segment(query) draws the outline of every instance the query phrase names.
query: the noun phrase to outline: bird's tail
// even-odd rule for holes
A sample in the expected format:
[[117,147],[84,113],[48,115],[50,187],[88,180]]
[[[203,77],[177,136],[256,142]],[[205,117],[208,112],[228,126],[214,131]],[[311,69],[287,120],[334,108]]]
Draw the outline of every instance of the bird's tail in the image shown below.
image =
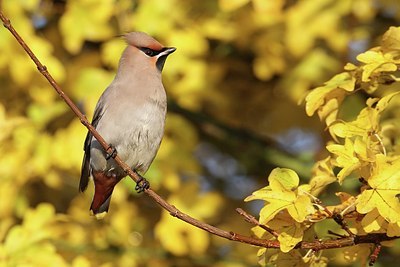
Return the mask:
[[111,175],[107,175],[105,172],[93,171],[92,175],[94,179],[95,189],[94,197],[90,208],[91,214],[95,216],[98,219],[102,219],[106,215],[108,211],[113,190],[116,184],[120,181],[115,174]]

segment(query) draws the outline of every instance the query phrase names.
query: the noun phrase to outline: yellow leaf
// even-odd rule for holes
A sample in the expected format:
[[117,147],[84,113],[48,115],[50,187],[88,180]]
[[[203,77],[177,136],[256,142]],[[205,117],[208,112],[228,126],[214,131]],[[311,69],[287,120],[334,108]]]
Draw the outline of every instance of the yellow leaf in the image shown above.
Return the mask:
[[356,17],[358,21],[362,22],[366,22],[369,21],[375,17],[376,15],[377,10],[375,5],[373,2],[361,0],[356,0],[352,2],[351,3],[351,10],[352,14]]
[[356,78],[351,75],[351,74],[347,72],[343,72],[341,73],[336,75],[326,83],[326,85],[332,88],[339,88],[344,90],[348,92],[350,92],[354,91],[355,87]]
[[[290,6],[285,14],[285,21],[286,31],[285,41],[290,53],[297,57],[303,56],[312,49],[318,39],[324,39],[333,50],[343,50],[348,42],[348,36],[338,29],[337,25],[342,18],[341,14],[343,9],[347,9],[350,2],[342,1],[319,0],[321,1],[303,1],[299,2],[295,5]],[[335,40],[331,39],[332,34],[336,36]],[[326,9],[327,5],[329,5],[330,9]],[[324,24],[324,28],[320,26]]]
[[60,101],[54,101],[54,102],[46,104],[32,103],[27,109],[28,116],[34,124],[35,124],[39,127],[44,127],[50,121],[54,119],[64,113],[67,109],[67,107],[64,102]]
[[339,101],[345,94],[344,90],[349,92],[354,90],[355,84],[355,78],[348,73],[344,72],[337,75],[327,82],[326,82],[324,86],[313,89],[306,97],[306,111],[308,116],[312,116],[315,112],[318,109],[326,102],[333,98],[337,98]]
[[112,67],[115,69],[117,69],[119,61],[119,59],[126,45],[122,38],[116,38],[102,44],[101,49],[101,58],[103,62],[107,65]]
[[362,53],[357,56],[357,60],[361,62],[362,63],[368,64],[371,63],[381,63],[385,62],[382,52],[376,51],[367,51],[363,53]]
[[52,139],[50,135],[46,134],[42,134],[42,135],[38,137],[34,153],[34,155],[31,160],[31,168],[32,168],[35,175],[37,175],[48,176],[51,165],[51,160],[52,156],[51,153]]
[[[205,92],[205,88],[207,88],[207,78],[209,74],[210,67],[203,61],[198,59],[193,59],[186,57],[182,54],[176,54],[174,60],[176,69],[171,68],[167,68],[166,71],[171,71],[171,73],[174,71],[179,71],[175,74],[179,74],[180,77],[171,89],[172,89],[171,93],[175,96],[178,103],[185,107],[190,108],[195,110],[200,108],[200,104],[198,100],[200,95]],[[186,67],[184,71],[178,66],[178,64],[182,66],[190,66],[190,68]]]
[[81,99],[86,99],[90,100],[90,104],[94,107],[90,109],[93,110],[96,103],[101,94],[105,89],[111,82],[114,76],[114,74],[98,68],[86,68],[80,70],[79,76],[75,80],[73,86],[72,85],[74,95]]
[[383,229],[384,223],[386,222],[384,218],[381,216],[380,215],[377,209],[373,209],[371,212],[367,213],[364,217],[361,222],[361,224],[363,228],[366,233],[370,233],[376,231],[380,231],[378,230]]
[[[117,202],[122,202],[124,207],[116,210],[116,212],[113,208],[113,213],[109,219],[110,221],[109,226],[112,227],[112,230],[116,237],[121,236],[127,237],[123,239],[116,238],[115,243],[123,245],[129,244],[130,245],[137,246],[141,244],[141,237],[136,237],[135,233],[132,232],[132,224],[125,223],[133,218],[139,217],[138,211],[134,205],[130,206],[121,201],[126,201],[126,197],[119,200],[113,196],[113,203]],[[116,190],[115,193],[121,192],[123,190]],[[112,194],[118,198],[119,194]]]
[[178,47],[180,53],[184,54],[187,57],[198,57],[203,56],[207,53],[209,48],[208,43],[205,37],[200,32],[186,29],[187,30],[175,31],[173,35],[169,37],[168,43],[170,43],[177,47]]
[[29,229],[36,230],[41,228],[52,220],[55,214],[55,211],[54,206],[48,203],[40,203],[34,210],[30,210],[26,213],[24,217],[24,221],[23,225]]
[[308,266],[313,267],[327,267],[329,262],[330,262],[330,259],[321,255],[322,254],[314,254],[312,252],[310,256],[309,254],[307,259],[307,257],[304,257],[303,259],[307,264],[309,261],[310,265]]
[[24,123],[27,123],[27,119],[22,117],[12,117],[7,115],[6,112],[5,108],[1,103],[0,106],[0,141],[2,141],[9,137],[14,130],[16,128]]
[[312,177],[309,183],[310,187],[310,194],[314,196],[316,196],[328,185],[336,181],[336,177],[334,174],[330,156],[326,158],[317,162],[314,166],[312,170]]
[[355,65],[351,63],[347,63],[344,68],[346,71],[353,71],[357,69],[358,67]]
[[284,168],[276,168],[271,171],[271,172],[268,178],[269,183],[272,190],[281,191],[292,191],[298,187],[299,183],[299,178],[297,174],[297,173],[290,169]]
[[251,228],[251,231],[253,235],[259,238],[265,239],[270,238],[274,238],[269,232],[265,231],[266,230],[258,226],[254,226],[256,227]]
[[286,212],[282,212],[275,218],[267,224],[271,229],[275,230],[278,234],[278,240],[280,243],[280,248],[282,252],[288,252],[294,248],[301,240],[302,242],[304,232],[307,228],[299,222],[294,221],[290,214]]
[[318,108],[320,108],[325,102],[325,97],[328,93],[332,91],[332,90],[333,89],[322,86],[324,87],[319,87],[312,90],[306,97],[306,112],[308,116],[312,116]]
[[[370,149],[367,145],[367,144],[363,139],[358,137],[359,138],[355,138],[354,146],[354,150],[356,154],[359,158],[360,160],[365,161],[374,162],[375,160],[375,155],[371,153],[370,154]],[[371,154],[373,155],[370,155]]]
[[[327,100],[325,104],[319,108],[318,113],[320,120],[325,120],[325,124],[329,126],[333,124],[337,119],[338,112],[341,99],[336,98],[332,98],[328,100]],[[334,134],[331,129],[331,127],[328,127],[329,131],[331,135],[332,136],[336,139]]]
[[398,222],[400,217],[400,206],[396,197],[400,192],[400,190],[396,190],[394,193],[392,190],[388,190],[370,189],[371,190],[366,190],[360,195],[359,199],[359,203],[357,206],[357,211],[363,214],[367,213],[374,208],[377,208],[382,216],[390,222]]
[[261,80],[266,81],[270,79],[274,74],[279,73],[283,70],[285,66],[282,57],[272,57],[270,56],[266,58],[264,57],[258,57],[254,59],[253,64],[253,70],[257,78]]
[[[268,204],[265,205],[260,211],[260,218],[259,220],[261,224],[265,224],[272,220],[275,216],[280,211],[294,206],[295,197],[295,193],[291,192],[281,192],[277,193],[272,191],[267,195],[260,199],[266,200]],[[303,221],[304,219],[305,218],[301,218],[298,220]]]
[[[253,6],[254,6],[254,10],[263,14],[266,14],[262,12],[267,12],[272,16],[277,16],[281,15],[283,7],[285,3],[284,0],[267,1],[261,0],[252,0]],[[267,16],[262,16],[265,17]]]
[[298,250],[292,250],[286,253],[282,252],[280,252],[272,256],[271,257],[263,266],[270,266],[268,265],[274,266],[301,267],[305,267],[309,266],[309,264],[305,264],[302,256]]
[[170,252],[175,255],[181,256],[186,255],[201,254],[205,252],[209,245],[209,236],[206,232],[196,228],[173,217],[169,213],[164,211],[161,220],[157,224],[155,228],[155,235],[160,241],[164,248]]
[[247,4],[250,0],[219,0],[218,2],[221,9],[222,10],[226,12],[234,11],[235,10]]
[[361,167],[361,163],[355,154],[353,142],[349,139],[346,139],[344,145],[335,144],[329,145],[325,148],[331,153],[334,154],[334,158],[336,165],[343,169],[338,173],[337,178],[340,183],[349,175],[355,170]]
[[392,27],[394,26],[390,27],[388,31],[386,31],[382,38],[381,45],[383,51],[386,52],[394,50],[396,51],[400,51],[400,27]]
[[347,193],[343,192],[338,192],[334,194],[337,196],[338,196],[341,202],[341,204],[333,206],[327,206],[328,210],[330,210],[337,213],[341,213],[343,215],[347,214],[351,212],[355,211],[355,205],[357,198]]
[[[46,64],[47,68],[51,70],[51,74],[58,82],[62,82],[65,77],[65,70],[59,60],[51,55],[53,50],[53,45],[47,40],[40,38],[36,35],[33,20],[34,18],[28,14],[37,13],[40,8],[40,1],[34,0],[28,0],[26,1],[20,1],[4,2],[2,6],[4,10],[5,14],[9,14],[13,25],[39,59]],[[8,66],[10,74],[14,82],[26,90],[28,90],[33,78],[40,77],[34,65],[26,54],[17,43],[16,41],[8,31],[0,31],[0,67]]]
[[287,209],[292,218],[298,222],[303,222],[306,218],[306,217],[314,212],[314,208],[310,198],[309,197],[305,195],[300,195],[296,200],[293,204],[294,205],[289,206]]
[[[62,128],[57,131],[53,139],[53,144],[51,147],[51,154],[52,156],[51,161],[53,165],[61,169],[73,169],[77,170],[80,168],[82,161],[82,155],[78,152],[82,152],[82,141],[84,139],[86,132],[78,120],[74,120],[67,128]],[[75,153],[70,153],[70,151],[75,151]],[[68,138],[72,136],[76,138]]]
[[329,126],[329,128],[335,136],[338,136],[344,138],[349,138],[355,136],[362,136],[367,134],[366,129],[362,128],[363,125],[359,125],[357,124],[361,122],[363,123],[365,121],[361,121],[357,120],[356,123],[351,123],[340,121],[334,122],[333,124]]
[[237,29],[232,25],[228,22],[224,21],[226,22],[221,23],[221,20],[215,17],[214,18],[210,17],[206,20],[200,25],[197,27],[201,27],[201,31],[203,32],[205,36],[209,37],[211,39],[222,40],[227,42],[230,41],[234,40],[238,33],[239,29]]
[[19,86],[24,87],[22,86],[27,86],[32,77],[33,73],[34,70],[32,65],[28,63],[28,58],[24,55],[20,55],[16,54],[15,56],[14,54],[13,60],[9,62],[10,73],[12,78]]
[[48,225],[53,221],[55,215],[55,211],[54,207],[46,203],[42,203],[35,209],[28,210],[24,216],[24,219],[22,225],[18,225],[12,228],[8,234],[4,243],[8,253],[17,253],[18,251],[22,251],[29,248],[33,244],[44,241],[45,239],[50,237],[50,229],[48,229]]
[[[52,44],[47,40],[39,38],[35,36],[32,40],[29,41],[29,45],[36,55],[46,66],[51,73],[53,77],[59,84],[65,80],[66,74],[65,68],[62,64],[57,58],[52,55],[54,48]],[[31,69],[37,73],[36,67]]]
[[75,258],[74,259],[72,263],[72,267],[90,267],[91,265],[89,260],[85,257],[81,255],[80,255]]
[[396,236],[400,236],[400,222],[396,222],[398,223],[389,223],[388,226],[387,231],[387,235],[390,237]]
[[280,243],[280,249],[281,251],[286,253],[293,249],[303,238],[304,230],[298,223],[295,223],[291,226],[286,228],[282,231],[279,233],[278,240]]
[[193,182],[191,183],[187,183],[182,186],[179,191],[169,198],[169,201],[173,203],[178,207],[184,212],[189,213],[194,217],[201,219],[209,218],[214,216],[223,205],[223,200],[220,194],[215,192],[199,193],[199,185]]
[[351,138],[356,137],[354,143],[354,150],[359,158],[365,161],[374,161],[374,153],[379,153],[381,150],[381,146],[376,138],[380,130],[380,121],[381,113],[388,107],[390,100],[399,92],[395,92],[380,99],[378,98],[369,98],[367,101],[367,107],[362,110],[361,111],[355,120],[350,122],[338,121],[333,122],[329,127],[330,132],[332,132],[333,136],[338,136],[344,138]]
[[388,94],[379,100],[376,106],[376,111],[377,109],[378,114],[383,111],[388,107],[389,103],[393,97],[399,94],[400,93],[399,91]]
[[252,193],[252,195],[246,198],[245,201],[249,201],[258,199],[266,201],[268,203],[260,210],[260,223],[264,224],[273,219],[278,212],[286,209],[292,218],[298,222],[303,222],[307,215],[311,214],[314,210],[313,206],[309,197],[303,193],[305,188],[304,186],[301,190],[296,190],[299,183],[299,177],[294,171],[284,168],[275,168],[271,173],[268,179],[270,184],[270,186],[263,188]]
[[397,70],[397,66],[394,61],[391,54],[384,54],[378,51],[368,51],[357,56],[357,60],[366,64],[361,68],[363,69],[362,78],[362,82],[368,82],[373,74],[379,72],[392,72]]
[[370,185],[371,189],[364,190],[358,198],[357,211],[363,214],[369,213],[376,208],[381,216],[386,219],[390,223],[396,223],[400,221],[400,204],[398,200],[398,196],[400,193],[400,175],[399,171],[400,165],[400,158],[390,159],[383,155],[376,155],[376,165],[373,170],[371,176],[368,180],[368,184]]
[[329,126],[330,131],[332,132],[334,136],[338,136],[342,138],[363,137],[366,141],[369,137],[369,134],[377,132],[379,128],[379,115],[375,109],[368,107],[362,110],[357,117],[357,119],[351,122],[337,121],[333,123]]
[[[295,67],[288,73],[286,78],[282,80],[282,88],[289,97],[296,102],[303,101],[306,94],[309,93],[310,86],[321,83],[321,81],[325,81],[326,77],[326,73],[330,73],[335,72],[340,67],[340,63],[332,55],[322,48],[316,48],[308,52]],[[263,55],[264,59],[272,70],[278,75],[286,73],[287,68],[292,68],[287,64],[290,64],[285,57],[286,50],[281,43],[274,44],[269,48],[268,53],[265,53],[265,43],[271,43],[271,37],[270,37],[256,47],[257,53]]]
[[[78,53],[81,49],[82,45],[85,40],[96,41],[106,40],[106,39],[111,37],[114,33],[109,21],[114,11],[114,0],[72,0],[67,2],[66,7],[66,11],[61,18],[59,26],[60,27],[60,31],[63,36],[64,47],[71,53],[74,54]],[[88,9],[92,12],[87,12]]]
[[360,262],[360,266],[366,266],[367,264],[367,260],[368,260],[371,253],[371,246],[368,244],[360,244],[362,245],[358,245],[345,248],[343,254],[344,252],[344,259],[348,262]]

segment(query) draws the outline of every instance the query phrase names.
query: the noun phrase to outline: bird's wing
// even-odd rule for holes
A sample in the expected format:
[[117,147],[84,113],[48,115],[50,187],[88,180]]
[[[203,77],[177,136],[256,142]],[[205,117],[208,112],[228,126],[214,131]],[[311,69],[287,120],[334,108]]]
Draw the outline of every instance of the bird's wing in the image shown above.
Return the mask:
[[[81,176],[79,185],[79,189],[82,193],[87,188],[89,180],[90,174],[91,176],[90,169],[90,146],[92,139],[92,135],[89,130],[88,132],[84,143],[84,154],[81,171]],[[103,109],[101,104],[100,106],[100,100],[95,110],[92,122],[92,126],[96,128],[99,121],[103,114]]]

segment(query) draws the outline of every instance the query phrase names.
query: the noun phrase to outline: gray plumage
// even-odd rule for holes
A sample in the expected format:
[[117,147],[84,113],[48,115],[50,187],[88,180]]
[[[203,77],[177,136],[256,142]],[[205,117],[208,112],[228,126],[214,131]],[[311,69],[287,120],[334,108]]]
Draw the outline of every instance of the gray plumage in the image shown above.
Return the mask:
[[[101,96],[96,106],[92,124],[104,139],[115,148],[118,156],[134,170],[143,174],[147,171],[159,148],[163,136],[167,104],[166,94],[162,82],[161,73],[166,57],[176,49],[164,47],[153,38],[142,32],[133,32],[125,35],[128,45],[121,57],[117,73],[114,79]],[[79,190],[84,191],[88,184],[90,175],[94,177],[95,189],[95,195],[90,209],[95,215],[108,211],[111,195],[114,187],[126,174],[116,163],[113,158],[106,160],[106,153],[97,140],[88,132],[84,147],[85,153],[82,166],[82,171]]]

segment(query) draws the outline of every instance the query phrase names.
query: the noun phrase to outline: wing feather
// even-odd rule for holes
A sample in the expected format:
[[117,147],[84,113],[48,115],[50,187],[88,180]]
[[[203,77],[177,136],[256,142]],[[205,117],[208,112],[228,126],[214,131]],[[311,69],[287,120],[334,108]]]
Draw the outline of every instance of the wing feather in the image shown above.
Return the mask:
[[[87,187],[89,182],[89,178],[91,174],[90,163],[90,152],[91,146],[90,148],[91,142],[93,137],[92,134],[88,131],[84,144],[83,151],[84,149],[84,154],[82,164],[80,181],[79,186],[80,193],[81,192],[85,191]],[[96,128],[99,121],[103,114],[103,109],[101,104],[100,106],[100,100],[99,102],[95,110],[95,111],[91,125]]]

